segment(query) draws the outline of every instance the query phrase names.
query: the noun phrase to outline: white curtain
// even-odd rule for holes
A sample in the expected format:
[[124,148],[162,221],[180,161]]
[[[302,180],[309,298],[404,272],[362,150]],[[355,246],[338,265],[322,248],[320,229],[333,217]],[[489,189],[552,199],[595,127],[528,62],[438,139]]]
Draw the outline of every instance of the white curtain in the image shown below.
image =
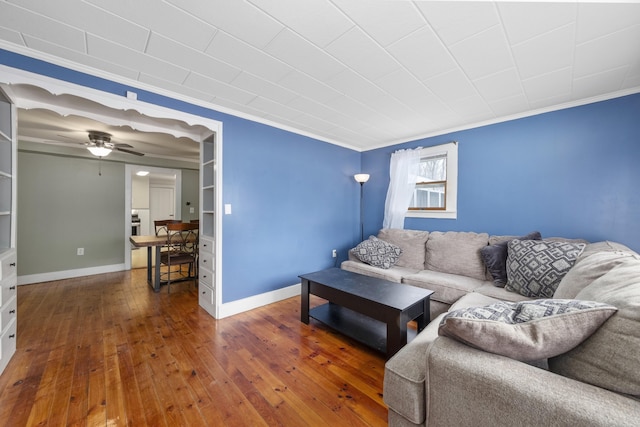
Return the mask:
[[390,181],[386,198],[383,228],[391,228],[404,229],[404,219],[412,197],[416,182],[419,167],[421,147],[410,150],[400,150],[395,152],[391,155],[390,168]]

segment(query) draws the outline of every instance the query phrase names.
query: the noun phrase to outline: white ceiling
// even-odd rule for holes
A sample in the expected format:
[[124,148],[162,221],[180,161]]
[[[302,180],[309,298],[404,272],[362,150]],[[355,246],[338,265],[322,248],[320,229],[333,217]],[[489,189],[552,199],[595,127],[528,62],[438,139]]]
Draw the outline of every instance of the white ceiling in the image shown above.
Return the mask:
[[452,130],[640,91],[640,4],[636,2],[617,3],[481,2],[374,0],[61,0],[0,0],[0,46],[143,88],[155,88],[199,104],[279,126],[362,151]]

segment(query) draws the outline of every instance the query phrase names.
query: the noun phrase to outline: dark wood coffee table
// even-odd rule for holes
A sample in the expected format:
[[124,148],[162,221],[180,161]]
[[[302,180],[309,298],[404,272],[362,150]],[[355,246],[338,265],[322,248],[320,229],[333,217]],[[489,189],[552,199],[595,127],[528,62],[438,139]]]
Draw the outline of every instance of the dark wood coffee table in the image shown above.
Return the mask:
[[[423,330],[430,320],[429,301],[433,291],[412,286],[392,282],[335,268],[329,269],[299,276],[302,280],[301,301],[301,321],[307,325],[311,317],[354,339],[382,352],[389,358],[407,344],[407,323],[415,319],[417,323],[417,333]],[[309,310],[309,297],[310,293],[330,302]]]

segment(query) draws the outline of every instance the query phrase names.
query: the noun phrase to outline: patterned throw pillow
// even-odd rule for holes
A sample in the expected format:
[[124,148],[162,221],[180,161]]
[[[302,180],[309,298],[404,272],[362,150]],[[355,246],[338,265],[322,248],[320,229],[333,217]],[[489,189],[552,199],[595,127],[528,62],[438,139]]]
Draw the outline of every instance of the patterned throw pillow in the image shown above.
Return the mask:
[[557,241],[516,240],[508,242],[507,273],[507,290],[516,292],[528,297],[551,298],[563,277],[567,273],[586,246],[584,243],[577,243]]
[[[514,239],[509,239],[501,242],[483,247],[480,251],[481,256],[484,263],[492,277],[494,285],[498,287],[505,287],[507,280],[506,264],[508,252],[508,246],[509,241]],[[541,240],[541,234],[537,230],[522,237],[517,238],[520,240]]]
[[394,266],[398,260],[402,252],[400,247],[379,239],[374,236],[370,236],[369,239],[362,242],[353,249],[352,252],[355,256],[363,262],[371,265],[385,269],[388,269]]
[[540,360],[562,354],[572,349],[590,336],[611,316],[618,310],[613,306],[599,302],[559,299],[542,299],[533,301],[511,302],[500,302],[482,307],[472,307],[453,311],[445,315],[439,326],[439,334],[450,337],[482,350],[524,361]]

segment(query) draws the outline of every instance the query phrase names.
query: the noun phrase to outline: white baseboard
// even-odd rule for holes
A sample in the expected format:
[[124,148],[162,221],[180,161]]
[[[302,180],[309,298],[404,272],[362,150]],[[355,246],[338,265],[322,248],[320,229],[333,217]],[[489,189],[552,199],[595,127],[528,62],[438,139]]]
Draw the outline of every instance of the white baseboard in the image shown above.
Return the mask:
[[244,312],[289,298],[300,295],[301,289],[301,285],[299,282],[298,284],[261,294],[226,303],[220,305],[219,314],[219,318],[223,318]]
[[17,284],[22,285],[59,280],[92,275],[121,271],[125,270],[125,263],[120,264],[101,266],[70,270],[28,275],[18,276]]

